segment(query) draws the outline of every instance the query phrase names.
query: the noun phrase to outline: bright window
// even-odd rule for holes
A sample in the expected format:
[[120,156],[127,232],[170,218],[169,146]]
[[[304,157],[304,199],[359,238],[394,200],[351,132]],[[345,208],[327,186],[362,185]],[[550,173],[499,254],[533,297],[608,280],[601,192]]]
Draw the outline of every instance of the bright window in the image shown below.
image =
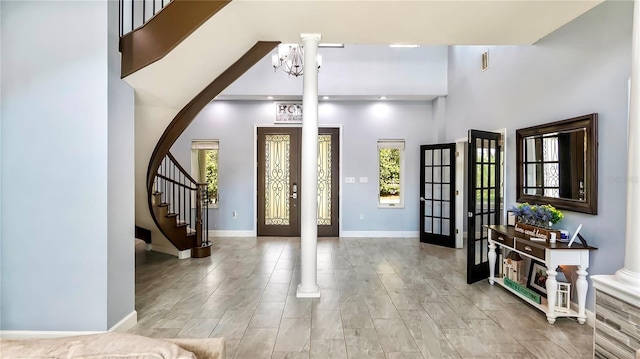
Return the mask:
[[203,141],[199,140],[197,141],[192,141],[192,149],[191,153],[192,167],[192,175],[197,182],[202,183],[208,183],[208,188],[207,193],[210,203],[217,207],[219,197],[218,188],[218,164],[219,142],[214,140]]
[[378,143],[378,160],[379,164],[378,187],[378,207],[403,207],[404,202],[403,199],[404,191],[403,184],[404,162],[404,153],[405,145],[403,140],[380,140]]

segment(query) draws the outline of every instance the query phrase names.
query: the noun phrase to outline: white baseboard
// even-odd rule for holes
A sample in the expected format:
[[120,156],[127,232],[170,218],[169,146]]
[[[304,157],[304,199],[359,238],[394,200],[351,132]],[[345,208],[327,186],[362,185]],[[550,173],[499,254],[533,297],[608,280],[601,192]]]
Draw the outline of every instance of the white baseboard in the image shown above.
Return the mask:
[[255,237],[256,235],[255,231],[251,230],[209,230],[208,232],[208,236],[211,237]]
[[178,249],[174,247],[167,246],[155,244],[151,244],[150,246],[150,250],[153,251],[167,254],[175,256],[179,258],[179,259],[183,259],[190,258],[191,256],[191,251],[190,249],[181,251],[178,251]]
[[[73,336],[86,335],[105,333],[105,331],[40,331],[18,330],[11,330],[7,331],[0,331],[0,338],[5,339],[41,339],[65,337]],[[134,310],[124,318],[107,331],[112,332],[125,332],[132,328],[137,322],[137,311]]]
[[343,231],[340,237],[355,237],[360,238],[364,237],[379,238],[419,238],[419,231]]
[[36,331],[18,330],[14,331],[10,330],[8,331],[0,331],[0,338],[5,339],[34,339],[41,338],[45,339],[50,338],[54,338],[83,335],[98,334],[105,332],[99,331]]
[[137,311],[134,310],[113,326],[107,331],[112,332],[126,332],[132,328],[137,324]]

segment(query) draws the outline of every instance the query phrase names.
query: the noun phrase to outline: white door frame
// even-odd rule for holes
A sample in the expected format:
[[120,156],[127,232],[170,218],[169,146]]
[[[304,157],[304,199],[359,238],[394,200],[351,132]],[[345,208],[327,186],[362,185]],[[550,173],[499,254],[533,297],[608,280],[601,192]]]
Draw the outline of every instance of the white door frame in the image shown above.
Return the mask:
[[[464,242],[464,238],[466,234],[463,230],[467,215],[463,211],[465,200],[466,202],[468,194],[464,184],[464,180],[467,170],[464,164],[468,154],[465,149],[465,145],[468,141],[468,137],[463,137],[455,140],[456,146],[456,197],[456,241],[456,248],[463,248]],[[500,205],[502,212],[502,223],[506,223],[506,213],[507,209],[504,202],[506,195],[505,190],[507,182],[505,176],[506,171],[507,141],[506,128],[502,128],[490,132],[500,133],[502,138],[501,157],[500,190],[502,198]]]
[[[253,200],[254,204],[254,219],[253,236],[257,237],[257,215],[258,217],[257,198],[258,191],[257,184],[257,171],[258,167],[257,148],[257,129],[260,128],[285,127],[302,127],[302,124],[254,124],[253,132],[254,136],[253,147],[254,145],[254,172],[253,176],[254,190]],[[343,124],[319,124],[318,128],[339,128],[339,180],[342,185],[343,167],[341,164],[343,163]],[[343,209],[342,196],[343,186],[340,184],[338,194],[339,206],[339,213],[338,217],[339,225],[339,231],[338,235],[342,238],[343,230],[343,220],[342,222]]]

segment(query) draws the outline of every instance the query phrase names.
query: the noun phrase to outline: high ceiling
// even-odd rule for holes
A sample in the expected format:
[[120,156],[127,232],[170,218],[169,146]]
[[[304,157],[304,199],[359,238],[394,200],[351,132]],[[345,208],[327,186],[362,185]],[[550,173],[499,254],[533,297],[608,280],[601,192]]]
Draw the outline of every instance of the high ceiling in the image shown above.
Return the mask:
[[516,0],[486,1],[477,0],[469,1],[379,1],[371,0],[349,1],[299,0],[278,1],[261,0],[234,0],[201,26],[164,58],[125,78],[136,90],[138,103],[180,108],[236,60],[257,41],[281,41],[285,43],[299,42],[299,33],[322,33],[322,42],[357,44],[388,44],[397,43],[429,45],[521,45],[532,44],[602,2],[600,1],[565,0],[561,1],[520,1]]

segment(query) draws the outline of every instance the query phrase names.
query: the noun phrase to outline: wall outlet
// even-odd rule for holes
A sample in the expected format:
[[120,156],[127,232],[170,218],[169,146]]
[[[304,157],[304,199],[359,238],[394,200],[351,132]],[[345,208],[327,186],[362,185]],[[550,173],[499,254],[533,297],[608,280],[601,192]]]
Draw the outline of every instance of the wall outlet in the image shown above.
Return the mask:
[[359,219],[362,220],[364,219],[364,215],[362,214],[360,214]]
[[237,219],[237,212],[235,209],[232,213],[232,217],[233,219]]
[[345,177],[345,183],[355,183],[355,177]]

